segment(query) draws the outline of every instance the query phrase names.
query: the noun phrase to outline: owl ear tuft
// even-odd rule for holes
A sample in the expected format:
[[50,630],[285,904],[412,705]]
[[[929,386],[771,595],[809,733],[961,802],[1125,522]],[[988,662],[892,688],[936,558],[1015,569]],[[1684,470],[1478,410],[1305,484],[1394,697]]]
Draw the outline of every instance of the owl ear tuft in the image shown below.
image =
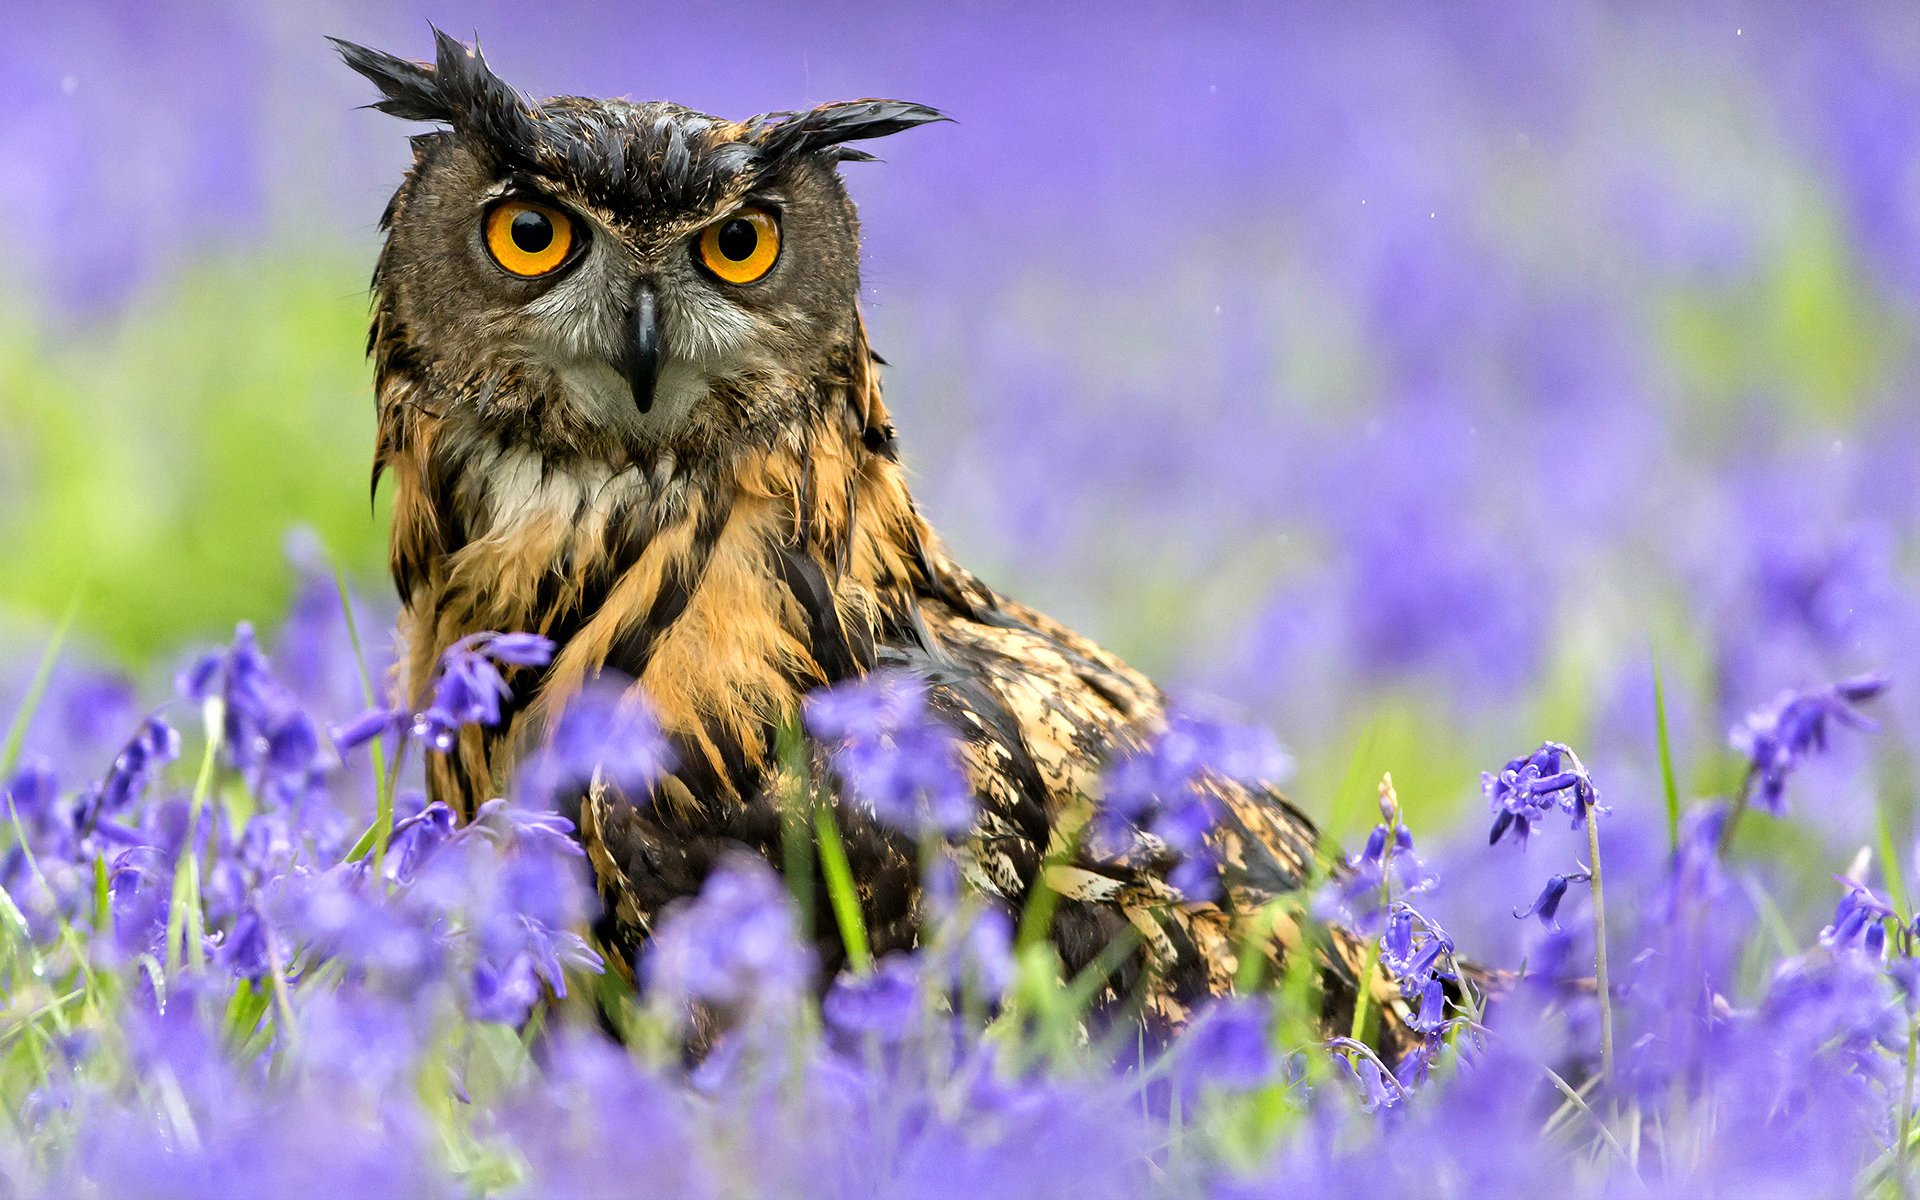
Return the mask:
[[347,65],[378,87],[384,98],[369,107],[408,120],[452,122],[453,114],[441,96],[433,67],[337,38],[328,37]]
[[[756,133],[754,139],[767,157],[778,158],[822,151],[852,141],[887,136],[923,124],[952,119],[928,106],[896,100],[864,99],[819,106],[811,110],[768,120]],[[869,157],[862,151],[840,150],[841,161],[862,161]]]
[[469,46],[430,25],[435,41],[435,61],[431,64],[413,61],[335,38],[330,38],[349,67],[376,84],[384,97],[370,107],[409,120],[441,122],[482,137],[504,150],[527,150],[539,139],[530,102],[491,71],[477,43]]

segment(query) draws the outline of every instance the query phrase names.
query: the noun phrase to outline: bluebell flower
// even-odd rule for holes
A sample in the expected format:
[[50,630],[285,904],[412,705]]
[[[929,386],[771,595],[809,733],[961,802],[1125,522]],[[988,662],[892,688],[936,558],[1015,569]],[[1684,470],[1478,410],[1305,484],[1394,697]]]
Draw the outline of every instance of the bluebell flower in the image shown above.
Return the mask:
[[256,908],[250,907],[241,912],[225,935],[214,955],[214,963],[240,979],[259,980],[271,971],[270,940],[271,931],[265,918]]
[[318,874],[290,876],[272,897],[269,912],[276,928],[286,933],[296,946],[304,946],[325,957],[340,959],[356,977],[365,976],[393,994],[413,994],[439,975],[448,953],[439,914],[430,908],[410,901],[406,893],[392,895],[370,885],[364,864],[338,865]]
[[805,704],[806,728],[827,747],[832,768],[852,798],[884,824],[917,837],[925,833],[959,835],[971,828],[977,806],[961,763],[957,737],[934,710],[924,684],[907,675],[880,672],[810,695]]
[[642,951],[639,965],[652,1003],[675,1013],[694,1003],[764,1015],[780,1015],[810,987],[816,969],[811,952],[800,940],[797,919],[788,892],[777,875],[760,859],[740,853],[724,860],[707,879],[698,896],[670,907],[654,936]]
[[407,714],[401,710],[384,706],[375,706],[348,720],[330,725],[327,730],[329,738],[339,752],[343,754],[369,742],[378,737],[395,735],[409,723]]
[[907,1038],[920,1022],[923,1001],[921,963],[916,957],[894,952],[881,958],[872,971],[862,975],[841,974],[822,1002],[822,1014],[831,1028],[851,1037],[874,1037],[882,1045],[893,1045]]
[[1418,1004],[1408,1016],[1408,1028],[1424,1035],[1436,1035],[1443,1031],[1447,1021],[1444,985],[1438,976],[1428,976],[1418,989]]
[[1188,1091],[1206,1087],[1232,1091],[1246,1091],[1264,1086],[1278,1079],[1279,1061],[1273,1042],[1271,1005],[1265,997],[1245,997],[1210,1002],[1176,1044],[1178,1078]]
[[32,829],[40,828],[54,817],[59,794],[58,777],[51,762],[38,755],[27,755],[0,791],[11,810],[23,824]]
[[224,703],[222,751],[228,762],[245,776],[253,792],[265,802],[284,806],[302,801],[318,779],[324,766],[318,730],[292,693],[274,673],[249,624],[242,621],[227,649],[210,653],[195,661],[177,680],[181,696],[199,704],[217,695]]
[[179,734],[160,717],[150,717],[143,722],[136,733],[115,758],[106,776],[83,800],[77,820],[85,828],[101,817],[115,815],[127,810],[142,796],[163,767],[178,758],[180,750]]
[[548,1197],[614,1197],[633,1193],[641,1180],[649,1195],[706,1200],[726,1195],[725,1184],[754,1176],[761,1162],[787,1141],[773,1130],[736,1126],[744,1137],[738,1154],[712,1155],[702,1136],[710,1126],[695,1126],[698,1101],[684,1085],[647,1070],[622,1048],[601,1037],[576,1029],[563,1027],[550,1033],[541,1071],[526,1079],[495,1107],[497,1124],[516,1156],[527,1164],[523,1180],[502,1194],[520,1200]]
[[440,658],[428,708],[414,715],[412,731],[435,750],[444,753],[451,749],[460,729],[467,725],[496,726],[502,718],[501,703],[512,694],[500,670],[501,665],[525,668],[542,666],[549,661],[556,647],[552,641],[534,634],[483,632],[466,636],[445,649]]
[[1220,885],[1218,858],[1207,841],[1218,818],[1218,801],[1204,786],[1209,776],[1252,786],[1277,783],[1291,772],[1291,762],[1266,731],[1177,712],[1170,715],[1165,728],[1139,749],[1121,752],[1105,773],[1102,792],[1087,831],[1087,848],[1096,856],[1118,862],[1157,860],[1171,863],[1167,881],[1189,900],[1207,900],[1217,896]]
[[1389,775],[1380,782],[1381,822],[1372,828],[1359,854],[1348,857],[1344,874],[1338,872],[1314,896],[1313,915],[1368,935],[1380,934],[1386,924],[1392,902],[1429,891],[1439,879],[1417,853],[1411,831],[1401,820],[1398,800]]
[[524,1020],[540,996],[539,984],[531,958],[517,954],[502,964],[482,958],[473,966],[468,989],[468,1012],[475,1020],[514,1024]]
[[1589,809],[1602,811],[1598,792],[1583,764],[1570,748],[1562,743],[1548,742],[1529,755],[1512,759],[1498,772],[1482,774],[1482,790],[1495,816],[1488,842],[1496,843],[1509,833],[1524,844],[1536,820],[1555,807],[1570,814],[1575,826],[1585,822]]
[[1405,1089],[1398,1079],[1388,1072],[1370,1047],[1351,1038],[1337,1037],[1325,1043],[1357,1092],[1362,1110],[1371,1113],[1395,1107],[1405,1097]]
[[1819,935],[1820,944],[1833,950],[1858,950],[1877,960],[1883,956],[1886,948],[1887,922],[1896,916],[1892,906],[1866,886],[1842,877],[1835,877],[1845,890],[1836,908],[1833,920]]
[[560,815],[496,798],[483,804],[469,823],[436,842],[435,826],[443,819],[432,805],[422,810],[421,821],[411,826],[427,856],[415,866],[403,896],[438,915],[440,925],[460,931],[448,948],[466,967],[461,981],[469,1013],[479,1019],[516,1022],[524,1018],[544,987],[560,998],[566,997],[568,971],[598,972],[603,964],[574,928],[588,916],[584,853],[570,834],[572,824]]
[[948,989],[990,1004],[998,1002],[1013,982],[1017,970],[1013,952],[1013,921],[1003,909],[990,904],[974,903],[962,908],[950,908],[936,917],[927,948],[923,952],[923,966]]
[[632,800],[642,797],[675,765],[674,753],[643,694],[629,684],[623,687],[600,679],[570,699],[556,721],[553,733],[522,770],[522,794],[534,799],[552,799],[564,791],[581,789],[597,776]]
[[385,871],[389,878],[403,882],[410,881],[434,852],[452,837],[456,823],[455,813],[443,802],[436,801],[420,807],[418,811],[396,823],[388,842]]
[[1381,964],[1401,983],[1403,994],[1412,996],[1431,978],[1454,978],[1453,958],[1455,949],[1453,940],[1439,924],[1404,901],[1395,901],[1382,940]]
[[291,1048],[294,1061],[327,1079],[330,1091],[345,1086],[384,1094],[414,1071],[431,1043],[431,1012],[408,998],[350,986],[299,991],[296,1002],[299,1039]]
[[1516,909],[1513,914],[1517,920],[1534,915],[1550,933],[1561,933],[1561,928],[1557,920],[1557,911],[1571,883],[1591,881],[1591,872],[1581,871],[1554,875],[1550,878],[1532,904],[1524,909]]
[[1880,675],[1861,675],[1815,690],[1782,692],[1770,705],[1754,712],[1729,734],[1731,744],[1749,760],[1748,794],[1762,809],[1778,815],[1783,809],[1785,787],[1790,776],[1809,756],[1826,751],[1831,724],[1869,731],[1878,727],[1856,707],[1882,694],[1889,681]]

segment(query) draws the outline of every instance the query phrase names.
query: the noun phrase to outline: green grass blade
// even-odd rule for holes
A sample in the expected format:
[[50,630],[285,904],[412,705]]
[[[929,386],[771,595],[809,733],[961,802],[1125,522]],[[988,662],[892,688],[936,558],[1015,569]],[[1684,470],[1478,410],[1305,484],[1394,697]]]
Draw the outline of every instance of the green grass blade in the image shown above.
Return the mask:
[[850,865],[830,805],[821,805],[815,814],[821,862],[829,900],[850,964],[856,972],[864,974],[872,968],[872,959]]
[[[374,824],[362,835],[348,855],[348,861],[358,861],[370,851],[374,854],[373,872],[377,878],[383,869],[385,853],[394,823],[393,788],[389,780],[383,737],[376,736],[369,744],[369,752],[374,772],[376,788],[376,816]],[[333,560],[333,571],[346,629],[353,652],[366,706],[370,709],[379,705],[378,694],[368,671],[365,654],[353,610],[351,595],[344,573],[337,560]]]
[[813,839],[807,831],[807,813],[810,806],[811,781],[804,741],[797,726],[790,723],[782,726],[778,743],[778,757],[792,782],[787,794],[781,797],[782,867],[789,891],[796,905],[802,937],[811,941],[815,930],[815,900]]
[[1910,922],[1913,915],[1904,880],[1904,872],[1893,831],[1885,788],[1881,787],[1877,792],[1875,809],[1878,850],[1882,864],[1882,876],[1890,896],[1903,924]]
[[0,781],[10,778],[15,770],[29,723],[43,697],[60,654],[75,622],[80,606],[81,596],[76,592],[40,659],[27,691],[8,728],[4,745],[0,752]]
[[207,700],[204,707],[206,745],[190,803],[187,830],[176,868],[166,927],[167,976],[170,981],[180,968],[183,949],[197,970],[205,967],[202,925],[204,918],[201,906],[198,834],[201,817],[211,793],[224,732],[225,702],[215,695]]
[[1680,800],[1674,764],[1664,692],[1663,678],[1657,654],[1652,655],[1652,669],[1657,738],[1666,814],[1667,833],[1670,853],[1678,853],[1680,817]]

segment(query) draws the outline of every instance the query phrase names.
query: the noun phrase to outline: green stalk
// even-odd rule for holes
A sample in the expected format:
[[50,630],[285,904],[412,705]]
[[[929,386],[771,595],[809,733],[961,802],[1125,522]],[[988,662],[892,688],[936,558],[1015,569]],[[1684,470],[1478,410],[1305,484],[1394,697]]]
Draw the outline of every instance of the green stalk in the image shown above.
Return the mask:
[[1910,1195],[1909,1169],[1913,1128],[1916,1076],[1916,1040],[1920,1038],[1920,1021],[1910,1018],[1904,1055],[1902,1101],[1899,1122],[1899,1136],[1896,1151],[1895,1168],[1900,1194]]
[[1568,1082],[1550,1068],[1543,1066],[1542,1069],[1550,1081],[1565,1097],[1568,1104],[1589,1118],[1602,1139],[1626,1164],[1638,1180],[1638,1173],[1632,1158],[1622,1146],[1606,1123]]
[[[96,981],[87,950],[68,919],[56,906],[54,916],[61,942],[66,945],[85,981],[87,994],[91,997]],[[29,873],[50,898],[56,893],[40,866],[22,825],[11,795],[7,793],[6,798],[9,821],[16,837]]]
[[1678,854],[1680,814],[1680,800],[1675,771],[1664,693],[1663,679],[1657,654],[1652,663],[1657,740],[1666,812],[1666,822],[1670,854]]
[[830,806],[822,804],[815,813],[821,860],[828,896],[850,965],[856,973],[865,974],[872,968],[872,958],[850,864]]
[[1371,982],[1380,965],[1380,938],[1370,940],[1368,955],[1365,967],[1357,982],[1355,1008],[1349,1036],[1355,1041],[1364,1042],[1367,1022],[1371,1007]]
[[1601,1022],[1601,1073],[1603,1080],[1611,1080],[1614,1066],[1614,1032],[1611,999],[1601,852],[1596,808],[1589,804],[1585,818],[1589,847],[1596,953],[1596,981]]
[[[1391,863],[1396,847],[1396,831],[1401,822],[1400,809],[1390,773],[1385,773],[1379,785],[1379,796],[1389,823],[1381,860],[1381,912],[1391,919]],[[1356,997],[1350,1036],[1356,1042],[1367,1043],[1364,1035],[1371,1007],[1373,980],[1380,967],[1382,936],[1370,939],[1366,964],[1356,983]]]
[[1889,808],[1888,792],[1883,775],[1882,786],[1876,789],[1876,834],[1884,881],[1902,925],[1910,924],[1914,915],[1906,888],[1903,870]]
[[[373,873],[376,878],[380,875],[393,826],[393,789],[390,785],[382,736],[375,736],[368,745],[376,783],[376,821],[349,854],[349,860],[356,860],[371,851],[374,857]],[[346,630],[352,647],[366,705],[373,709],[379,701],[368,670],[353,611],[350,591],[341,568],[336,560],[333,567]]]
[[45,692],[62,648],[76,619],[80,604],[80,596],[76,593],[43,653],[27,690],[9,725],[4,744],[4,749],[0,749],[0,780],[10,779],[17,765],[27,728]]
[[790,724],[782,727],[778,747],[779,757],[793,784],[781,799],[782,865],[789,891],[796,905],[802,938],[811,941],[815,928],[813,841],[807,830],[807,812],[811,798],[810,773],[803,741],[796,727]]
[[188,825],[176,869],[166,926],[167,976],[170,981],[180,969],[183,943],[196,969],[204,968],[203,924],[204,916],[201,908],[199,851],[197,846],[198,826],[216,774],[218,753],[224,737],[225,701],[216,694],[205,702],[206,745],[190,803]]

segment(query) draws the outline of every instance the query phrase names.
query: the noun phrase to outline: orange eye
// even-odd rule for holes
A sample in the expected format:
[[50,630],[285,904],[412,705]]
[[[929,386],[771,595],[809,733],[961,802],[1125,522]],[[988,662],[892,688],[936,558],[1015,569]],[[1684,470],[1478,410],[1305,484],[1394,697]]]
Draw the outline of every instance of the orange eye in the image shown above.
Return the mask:
[[770,271],[779,254],[780,240],[778,224],[771,213],[760,209],[746,209],[708,227],[701,233],[696,246],[697,259],[705,268],[724,281],[733,284],[749,284],[761,279]]
[[553,208],[521,200],[507,200],[496,205],[487,213],[485,224],[485,242],[490,255],[504,269],[513,275],[529,278],[548,274],[566,261],[574,241],[573,223],[566,215]]

